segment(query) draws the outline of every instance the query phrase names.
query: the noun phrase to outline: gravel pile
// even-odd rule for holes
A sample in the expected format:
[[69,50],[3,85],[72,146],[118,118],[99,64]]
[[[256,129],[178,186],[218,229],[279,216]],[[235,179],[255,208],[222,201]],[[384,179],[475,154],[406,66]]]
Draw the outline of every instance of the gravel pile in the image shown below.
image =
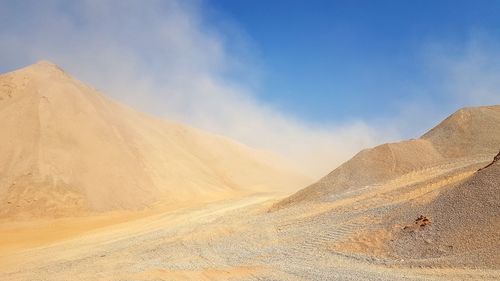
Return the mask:
[[477,172],[473,176],[461,183],[443,192],[434,200],[428,204],[403,214],[407,217],[407,222],[411,225],[411,214],[424,215],[433,223],[416,229],[407,227],[399,232],[396,239],[392,243],[392,247],[399,256],[406,259],[430,259],[427,263],[442,263],[452,265],[459,265],[500,269],[500,167],[500,152],[491,165]]

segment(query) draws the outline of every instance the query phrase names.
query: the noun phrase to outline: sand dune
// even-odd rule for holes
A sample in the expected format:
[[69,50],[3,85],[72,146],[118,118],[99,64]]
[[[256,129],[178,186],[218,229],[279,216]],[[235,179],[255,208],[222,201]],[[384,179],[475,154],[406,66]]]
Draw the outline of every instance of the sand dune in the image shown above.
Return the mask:
[[493,155],[497,152],[500,139],[499,129],[500,125],[500,105],[494,106],[472,107],[460,109],[456,112],[447,118],[437,126],[422,136],[421,139],[430,141],[434,146],[444,157],[449,158],[471,157],[477,155]]
[[256,192],[293,190],[308,180],[289,170],[276,156],[252,149],[220,136],[212,135],[193,128],[150,117],[109,99],[94,89],[73,78],[51,62],[43,62],[0,76],[0,202],[0,217],[60,217],[115,210],[133,210],[142,209],[158,202],[174,205],[184,202],[207,201]]
[[331,196],[346,191],[384,182],[396,178],[413,171],[441,164],[467,159],[493,155],[500,148],[500,105],[471,108],[465,108],[457,111],[419,139],[381,145],[371,149],[363,150],[348,161],[314,184],[298,192],[292,196],[282,201],[277,207],[304,201],[328,201]]
[[[270,211],[281,213],[296,213],[302,210],[301,217],[307,219],[306,225],[317,234],[308,234],[310,239],[322,241],[335,252],[361,259],[371,260],[376,263],[407,267],[424,266],[455,268],[486,268],[496,270],[500,269],[500,174],[499,153],[491,163],[500,148],[500,106],[488,106],[459,110],[419,139],[384,145],[363,151],[316,183],[273,205]],[[332,224],[341,228],[343,232],[325,226]]]

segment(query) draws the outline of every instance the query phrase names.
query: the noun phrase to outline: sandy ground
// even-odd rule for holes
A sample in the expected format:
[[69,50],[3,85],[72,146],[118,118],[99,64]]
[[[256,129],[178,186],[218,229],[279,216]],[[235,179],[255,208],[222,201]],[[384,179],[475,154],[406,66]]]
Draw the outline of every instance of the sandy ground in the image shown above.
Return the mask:
[[[30,236],[29,225],[25,222],[24,240],[31,238],[38,242],[37,246],[23,243],[0,253],[0,280],[403,280],[499,280],[500,270],[481,268],[422,266],[415,265],[410,261],[396,260],[382,248],[385,233],[361,238],[363,232],[377,225],[377,214],[387,212],[394,206],[425,194],[431,195],[445,186],[470,176],[477,167],[485,164],[481,158],[475,163],[436,167],[394,180],[384,185],[367,188],[362,192],[344,194],[331,202],[272,211],[272,206],[280,199],[274,194],[263,194],[205,204],[133,218],[126,222],[120,222],[119,216],[101,217],[90,224],[91,218],[81,218],[72,222],[65,221],[58,225],[46,225],[45,234],[38,236],[40,222],[36,222]],[[48,240],[43,239],[49,228],[54,235]],[[9,234],[17,236],[18,228]],[[83,221],[90,229],[82,229]],[[367,253],[366,248],[379,250]],[[69,235],[60,236],[59,230]],[[2,239],[10,235],[3,233]]]

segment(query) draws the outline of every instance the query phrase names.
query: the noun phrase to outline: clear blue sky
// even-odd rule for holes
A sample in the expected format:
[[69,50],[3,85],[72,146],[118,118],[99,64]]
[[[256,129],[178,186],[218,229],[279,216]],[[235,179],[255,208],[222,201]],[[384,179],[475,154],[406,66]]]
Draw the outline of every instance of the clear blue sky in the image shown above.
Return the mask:
[[263,71],[260,94],[280,108],[314,121],[326,121],[345,118],[370,118],[375,115],[379,117],[384,112],[377,112],[376,107],[388,114],[400,103],[419,95],[439,100],[439,87],[434,88],[433,78],[426,67],[426,48],[431,44],[445,44],[460,48],[464,47],[475,33],[485,34],[497,40],[500,34],[500,1],[485,0],[479,1],[431,1],[375,1],[289,0],[285,1],[211,0],[208,5],[216,10],[214,21],[221,15],[229,18],[242,29],[257,47]]

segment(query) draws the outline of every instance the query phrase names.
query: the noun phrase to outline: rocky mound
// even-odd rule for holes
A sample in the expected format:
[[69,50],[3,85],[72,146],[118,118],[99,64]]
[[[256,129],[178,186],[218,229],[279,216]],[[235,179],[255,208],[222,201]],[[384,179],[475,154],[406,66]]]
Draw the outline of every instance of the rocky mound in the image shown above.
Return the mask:
[[41,62],[29,67],[0,76],[0,161],[0,217],[30,216],[64,216],[90,212],[143,208],[161,200],[174,203],[216,199],[243,193],[280,190],[298,187],[306,182],[304,178],[291,171],[273,156],[247,147],[222,137],[211,135],[195,129],[150,117],[109,99],[92,88],[73,78],[52,63]]
[[295,203],[315,201],[328,201],[331,196],[345,191],[358,189],[368,185],[379,184],[413,171],[449,162],[457,161],[463,159],[494,155],[500,144],[500,105],[461,109],[453,114],[419,139],[381,145],[374,148],[361,151],[351,159],[314,184],[285,199],[276,205],[276,209]]
[[[447,263],[455,265],[472,266],[481,266],[500,269],[500,152],[491,164],[477,172],[467,180],[442,192],[437,198],[428,204],[415,208],[406,208],[397,216],[396,223],[409,223],[409,225],[396,232],[394,238],[389,244],[396,256],[405,259],[418,260],[431,264],[438,262],[442,265]],[[420,221],[417,228],[408,220],[410,216],[417,213],[424,214],[430,223],[423,225]]]

